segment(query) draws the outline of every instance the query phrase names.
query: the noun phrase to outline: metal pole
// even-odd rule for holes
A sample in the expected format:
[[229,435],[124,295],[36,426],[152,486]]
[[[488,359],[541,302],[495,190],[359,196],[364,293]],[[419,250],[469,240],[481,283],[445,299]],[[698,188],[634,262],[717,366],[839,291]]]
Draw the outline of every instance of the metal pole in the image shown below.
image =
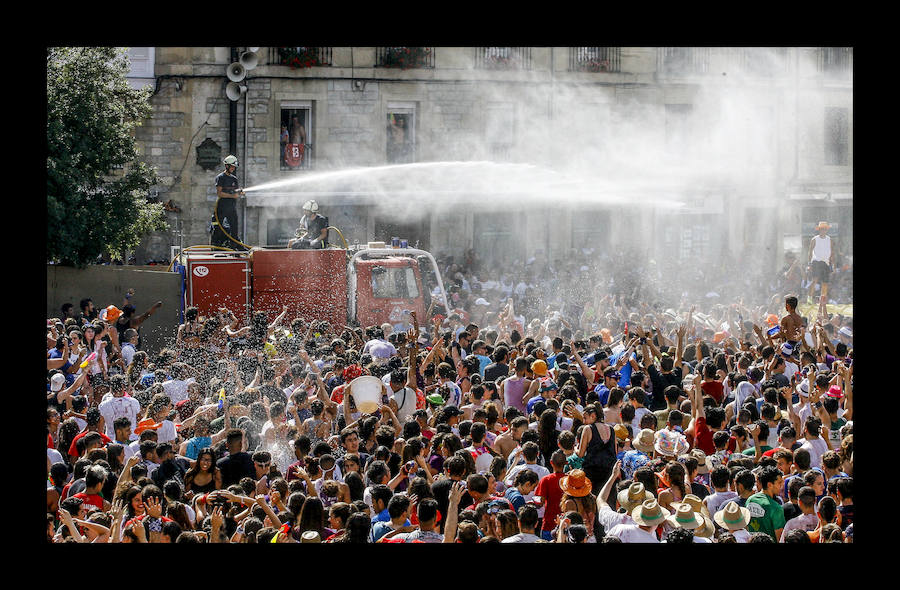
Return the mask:
[[[244,130],[243,137],[244,141],[243,154],[244,165],[242,168],[242,177],[241,188],[246,187],[247,169],[249,165],[248,150],[248,117],[249,95],[249,87],[248,80],[244,80],[248,87],[248,91],[244,93],[245,102],[244,109]],[[243,200],[243,212],[242,217],[243,221],[242,230],[242,241],[247,244],[247,203],[246,196]]]

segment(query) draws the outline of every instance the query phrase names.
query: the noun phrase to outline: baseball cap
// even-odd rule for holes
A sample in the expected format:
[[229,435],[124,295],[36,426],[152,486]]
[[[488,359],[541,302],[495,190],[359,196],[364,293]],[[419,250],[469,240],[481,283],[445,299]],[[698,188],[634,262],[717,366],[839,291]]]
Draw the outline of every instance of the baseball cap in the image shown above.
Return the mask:
[[794,351],[794,347],[789,343],[784,343],[781,348],[781,354],[788,356],[789,356],[793,355]]
[[51,381],[51,386],[50,388],[52,392],[58,392],[62,389],[65,384],[65,379],[64,375],[60,373],[57,373],[52,376]]

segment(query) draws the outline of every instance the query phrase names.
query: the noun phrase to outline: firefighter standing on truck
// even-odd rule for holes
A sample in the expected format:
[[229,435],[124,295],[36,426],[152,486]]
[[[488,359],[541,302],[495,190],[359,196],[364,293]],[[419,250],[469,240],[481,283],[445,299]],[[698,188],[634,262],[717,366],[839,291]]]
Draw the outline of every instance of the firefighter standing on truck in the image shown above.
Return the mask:
[[327,247],[328,223],[328,219],[318,214],[318,204],[313,200],[309,200],[303,205],[304,215],[300,221],[300,225],[296,232],[296,238],[289,240],[288,247],[294,249],[321,249]]
[[235,174],[238,164],[238,159],[233,155],[229,155],[223,161],[226,169],[216,177],[215,184],[218,199],[215,206],[215,210],[212,220],[212,230],[211,243],[215,246],[237,249],[247,249],[235,238],[238,232],[237,201],[245,193],[239,187],[239,183]]

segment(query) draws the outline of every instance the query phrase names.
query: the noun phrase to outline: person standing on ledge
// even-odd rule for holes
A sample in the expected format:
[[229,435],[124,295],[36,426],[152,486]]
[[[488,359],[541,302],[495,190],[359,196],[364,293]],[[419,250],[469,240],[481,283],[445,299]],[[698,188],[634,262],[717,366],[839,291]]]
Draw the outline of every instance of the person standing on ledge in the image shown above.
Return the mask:
[[820,221],[816,227],[818,234],[812,238],[809,247],[810,258],[808,267],[810,275],[810,282],[807,302],[811,304],[817,282],[821,285],[821,302],[827,302],[829,278],[834,266],[835,245],[830,235],[826,235],[831,226],[826,221]]
[[238,159],[233,155],[229,155],[223,161],[226,170],[216,176],[215,183],[217,195],[216,209],[212,221],[212,228],[211,244],[215,246],[243,250],[247,249],[237,241],[238,222],[236,202],[239,198],[244,195],[244,191],[239,188],[239,183],[235,174],[238,166]]

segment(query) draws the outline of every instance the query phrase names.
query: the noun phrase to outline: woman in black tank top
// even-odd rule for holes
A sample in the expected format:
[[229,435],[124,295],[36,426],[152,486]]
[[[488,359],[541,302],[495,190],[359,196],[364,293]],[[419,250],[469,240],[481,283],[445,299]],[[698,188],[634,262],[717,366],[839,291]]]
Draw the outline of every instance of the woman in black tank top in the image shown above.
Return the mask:
[[615,447],[615,435],[612,429],[604,424],[608,437],[605,442],[597,425],[599,414],[595,405],[590,405],[585,408],[584,415],[586,427],[590,429],[590,439],[583,453],[584,462],[582,467],[592,484],[592,488],[598,493],[609,477],[616,460]]

